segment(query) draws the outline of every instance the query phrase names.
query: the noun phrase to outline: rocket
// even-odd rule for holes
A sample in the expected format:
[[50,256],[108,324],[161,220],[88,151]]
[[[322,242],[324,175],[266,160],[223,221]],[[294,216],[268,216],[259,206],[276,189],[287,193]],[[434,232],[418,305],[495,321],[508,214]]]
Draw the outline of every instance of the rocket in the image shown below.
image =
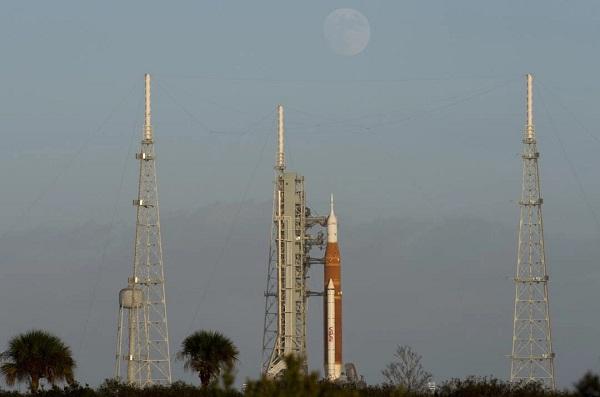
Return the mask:
[[328,380],[335,380],[340,378],[342,369],[342,301],[341,278],[341,267],[340,252],[338,244],[338,237],[337,218],[334,212],[333,194],[332,196],[330,213],[327,220],[327,242],[324,260],[324,341],[324,365]]

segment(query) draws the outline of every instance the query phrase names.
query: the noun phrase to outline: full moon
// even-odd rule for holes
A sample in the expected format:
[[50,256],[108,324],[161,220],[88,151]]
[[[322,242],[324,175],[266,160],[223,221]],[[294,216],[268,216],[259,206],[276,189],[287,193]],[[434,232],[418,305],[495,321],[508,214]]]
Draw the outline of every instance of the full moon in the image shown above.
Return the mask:
[[335,10],[328,15],[324,24],[324,35],[333,51],[339,55],[352,56],[359,54],[366,48],[370,38],[370,26],[367,18],[357,10],[348,8],[343,8]]

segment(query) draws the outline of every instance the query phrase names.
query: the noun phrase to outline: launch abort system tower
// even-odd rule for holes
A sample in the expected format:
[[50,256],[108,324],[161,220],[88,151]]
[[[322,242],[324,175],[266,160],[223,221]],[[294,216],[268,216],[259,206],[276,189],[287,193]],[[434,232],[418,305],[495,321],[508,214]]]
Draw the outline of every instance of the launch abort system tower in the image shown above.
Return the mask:
[[287,171],[285,166],[284,147],[284,115],[282,105],[277,105],[278,124],[278,146],[275,170],[276,170],[273,203],[273,218],[267,280],[267,287],[265,293],[265,311],[263,337],[263,373],[271,377],[277,377],[285,367],[284,357],[291,354],[306,359],[306,337],[307,333],[306,314],[307,297],[311,294],[306,288],[309,265],[316,262],[322,263],[322,259],[313,261],[309,256],[309,252],[313,246],[324,244],[322,232],[314,238],[308,235],[307,230],[316,224],[325,225],[325,217],[311,217],[305,202],[304,177],[294,172]]
[[543,201],[541,195],[538,161],[539,155],[536,146],[536,138],[533,121],[533,75],[527,74],[527,110],[526,127],[523,139],[523,171],[522,194],[520,202],[520,217],[515,285],[514,328],[511,361],[511,382],[539,382],[552,389],[555,389],[554,364],[548,294],[548,276],[545,255],[541,206]]
[[[169,344],[160,226],[153,134],[151,123],[150,88],[150,76],[145,74],[145,119],[140,152],[135,155],[140,164],[138,197],[134,202],[137,212],[135,247],[132,276],[128,280],[128,287],[120,291],[115,377],[121,379],[121,362],[126,361],[126,382],[140,387],[157,384],[171,384],[171,376]],[[128,340],[125,356],[123,352],[123,343],[125,333]],[[127,313],[127,333],[124,332],[124,318]]]

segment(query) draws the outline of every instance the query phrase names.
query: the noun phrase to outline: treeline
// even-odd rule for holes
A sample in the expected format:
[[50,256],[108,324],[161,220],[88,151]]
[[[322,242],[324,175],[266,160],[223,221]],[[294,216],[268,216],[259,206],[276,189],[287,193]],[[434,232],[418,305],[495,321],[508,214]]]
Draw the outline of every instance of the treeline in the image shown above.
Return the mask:
[[60,388],[56,386],[46,390],[42,389],[35,393],[21,393],[14,391],[0,391],[0,397],[20,397],[25,396],[48,397],[595,397],[600,396],[600,379],[597,375],[589,373],[574,385],[574,390],[566,391],[551,391],[535,384],[516,385],[495,379],[481,378],[469,378],[462,380],[454,379],[443,384],[434,391],[409,391],[401,387],[388,385],[358,387],[354,385],[330,383],[319,379],[316,373],[306,375],[299,371],[300,366],[292,365],[279,380],[262,379],[248,382],[242,392],[231,386],[232,377],[223,376],[207,387],[196,386],[177,381],[169,386],[156,386],[140,388],[109,380],[97,388],[75,384]]
[[492,379],[471,378],[464,380],[454,380],[441,385],[436,392],[413,392],[390,386],[369,386],[360,388],[350,385],[338,385],[317,380],[316,376],[306,376],[302,375],[294,379],[282,379],[277,381],[265,380],[249,382],[244,391],[215,385],[205,388],[199,387],[181,382],[176,382],[169,386],[153,386],[142,389],[109,380],[95,389],[88,386],[72,385],[62,388],[56,387],[46,390],[40,390],[34,394],[0,390],[0,397],[18,397],[35,395],[37,397],[430,397],[434,396],[443,397],[578,397],[595,397],[600,395],[599,389],[582,393],[578,391],[550,391],[534,385],[516,386],[503,381]]

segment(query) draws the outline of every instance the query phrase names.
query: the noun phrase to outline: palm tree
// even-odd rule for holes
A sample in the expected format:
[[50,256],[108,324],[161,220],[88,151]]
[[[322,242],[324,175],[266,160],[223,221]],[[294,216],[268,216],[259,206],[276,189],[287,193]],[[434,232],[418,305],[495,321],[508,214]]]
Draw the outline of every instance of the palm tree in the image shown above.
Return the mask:
[[0,367],[0,372],[4,378],[7,385],[12,386],[17,382],[28,382],[31,393],[37,392],[41,380],[45,379],[49,384],[54,385],[59,382],[74,383],[74,374],[75,362],[72,356],[70,348],[57,337],[43,330],[32,330],[9,339],[8,349],[0,354],[0,361],[4,363]]
[[233,369],[235,363],[238,359],[239,350],[229,338],[218,332],[201,330],[194,333],[185,338],[182,344],[181,350],[178,354],[178,358],[185,361],[185,369],[190,369],[198,373],[201,381],[202,387],[207,387],[223,370],[230,371]]

